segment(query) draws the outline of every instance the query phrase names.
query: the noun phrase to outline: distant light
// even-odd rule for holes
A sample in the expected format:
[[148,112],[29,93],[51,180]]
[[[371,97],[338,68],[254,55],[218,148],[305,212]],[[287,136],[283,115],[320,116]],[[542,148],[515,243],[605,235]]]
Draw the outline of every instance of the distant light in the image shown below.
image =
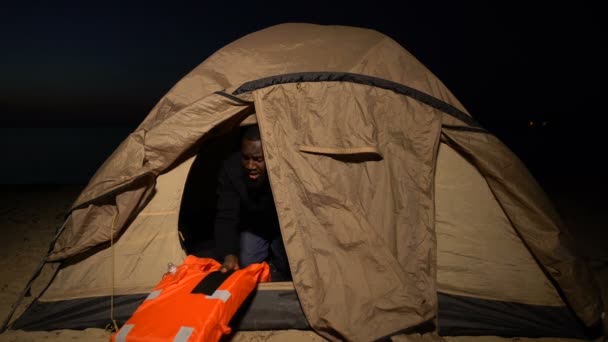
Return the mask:
[[543,128],[544,127],[547,125],[547,121],[543,121],[542,124]]
[[531,120],[529,123],[529,126],[533,126],[534,124],[533,120],[532,122]]

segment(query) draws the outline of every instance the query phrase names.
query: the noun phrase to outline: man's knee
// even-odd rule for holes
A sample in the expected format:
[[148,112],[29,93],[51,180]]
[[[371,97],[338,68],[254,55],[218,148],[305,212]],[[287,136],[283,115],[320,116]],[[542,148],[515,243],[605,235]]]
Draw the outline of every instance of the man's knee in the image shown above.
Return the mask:
[[264,253],[263,251],[259,251],[255,252],[250,251],[244,252],[246,251],[241,251],[240,260],[241,267],[246,267],[254,263],[258,263],[262,262],[266,260],[268,256],[268,252]]

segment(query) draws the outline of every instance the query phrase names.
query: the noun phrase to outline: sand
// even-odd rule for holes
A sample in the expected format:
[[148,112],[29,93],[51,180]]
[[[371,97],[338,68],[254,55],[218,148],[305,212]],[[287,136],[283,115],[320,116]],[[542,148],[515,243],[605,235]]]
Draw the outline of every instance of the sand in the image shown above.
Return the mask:
[[[0,269],[3,273],[0,277],[0,319],[4,320],[18,297],[49,248],[49,243],[55,231],[62,224],[64,215],[81,190],[83,186],[72,185],[28,186],[0,186],[0,233],[2,237],[0,244]],[[604,293],[608,296],[608,249],[604,247],[608,241],[608,230],[606,226],[608,216],[600,199],[573,190],[568,193],[552,193],[556,206],[571,228],[576,243],[580,246],[601,280]],[[109,341],[110,333],[101,329],[87,329],[82,331],[65,330],[42,332],[28,332],[9,330],[0,335],[0,341]],[[307,331],[281,331],[279,332],[260,332],[238,333],[229,340],[236,341],[324,341],[318,335]],[[510,339],[489,336],[485,337],[457,337],[445,338],[449,341],[527,341],[575,341],[568,339]],[[15,317],[21,314],[32,298],[25,298],[23,303],[17,309]],[[409,340],[428,340],[423,337],[411,336]],[[42,273],[41,277],[51,276]]]

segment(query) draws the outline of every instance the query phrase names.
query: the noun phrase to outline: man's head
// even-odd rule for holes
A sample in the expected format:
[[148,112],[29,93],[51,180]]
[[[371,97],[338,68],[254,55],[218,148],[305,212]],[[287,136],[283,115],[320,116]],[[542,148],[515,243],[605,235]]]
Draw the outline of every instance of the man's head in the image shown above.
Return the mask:
[[241,155],[242,165],[244,169],[247,182],[250,186],[257,187],[266,184],[268,179],[260,135],[259,129],[257,125],[247,126],[241,144]]

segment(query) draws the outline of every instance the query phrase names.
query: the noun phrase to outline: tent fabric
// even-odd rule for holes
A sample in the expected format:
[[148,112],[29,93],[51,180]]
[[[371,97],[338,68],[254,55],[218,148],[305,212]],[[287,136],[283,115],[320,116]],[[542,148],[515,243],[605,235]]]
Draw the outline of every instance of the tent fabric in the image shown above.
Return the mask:
[[494,136],[470,134],[457,131],[444,131],[445,136],[454,148],[470,158],[471,162],[484,174],[489,186],[524,243],[538,261],[543,269],[559,286],[568,303],[572,306],[581,320],[589,325],[597,322],[602,310],[602,306],[598,287],[589,267],[584,263],[582,255],[578,253],[570,234],[544,192],[517,157]]
[[[141,129],[129,136],[108,159],[96,173],[75,202],[64,233],[59,237],[50,256],[49,261],[61,260],[85,251],[94,246],[110,240],[110,230],[115,237],[119,235],[126,223],[141,207],[132,205],[137,202],[126,197],[131,192],[124,192],[124,187],[136,179],[148,175],[156,176],[170,168],[184,153],[190,149],[210,130],[224,122],[244,114],[246,107],[218,94],[212,94],[148,129]],[[131,191],[137,194],[144,193],[149,196],[139,195],[140,202],[146,201],[145,197],[149,197],[154,187],[153,182],[144,182],[142,185]],[[110,204],[104,200],[103,194],[117,192],[114,199],[110,199]],[[115,231],[107,229],[109,223],[114,222]],[[107,204],[100,207],[97,202]]]
[[[186,178],[197,149],[211,139],[236,128],[255,111],[261,130],[266,161],[296,290],[304,313],[312,328],[327,339],[372,340],[431,321],[437,314],[437,292],[444,289],[451,294],[493,300],[571,308],[587,326],[600,320],[601,308],[598,291],[589,270],[575,250],[566,231],[547,198],[521,162],[501,142],[481,127],[437,77],[392,39],[376,31],[351,27],[285,23],[252,33],[220,49],[178,82],[157,104],[139,126],[103,164],[74,203],[64,229],[47,260],[65,263],[40,301],[75,299],[89,296],[135,294],[150,290],[169,262],[180,263],[185,256],[177,236],[178,215]],[[455,180],[465,187],[444,187]],[[476,204],[487,211],[470,211]],[[492,250],[483,243],[501,247]]]
[[563,302],[551,281],[547,278],[515,230],[499,204],[495,199],[483,175],[462,156],[448,145],[440,143],[435,178],[435,228],[437,236],[437,284],[439,291],[450,294],[489,299],[523,303],[534,305],[563,306]]
[[[254,91],[256,111],[264,145],[264,153],[295,286],[308,321],[326,336],[338,335],[350,339],[370,340],[392,334],[406,326],[415,326],[431,318],[436,310],[435,270],[432,195],[434,158],[440,131],[440,114],[423,108],[418,102],[386,90],[349,83],[322,83],[284,84]],[[355,162],[345,163],[340,158],[359,158],[348,149],[375,146],[386,157],[379,161],[364,155]],[[334,153],[314,154],[299,151],[300,144],[332,149]],[[420,112],[419,116],[406,114]],[[364,101],[373,98],[381,101]],[[312,115],[297,115],[304,112]]]
[[[168,229],[168,227],[177,227],[179,206],[184,185],[183,180],[186,176],[194,158],[190,158],[171,171],[157,177],[156,190],[153,197],[111,248],[105,243],[102,249],[73,261],[65,262],[53,281],[40,299],[44,301],[53,301],[89,297],[145,293],[155,286],[159,279],[166,270],[169,262],[179,264],[187,257],[180,245],[177,229]],[[109,233],[110,225],[105,221],[105,231]],[[104,223],[100,218],[100,225]]]

